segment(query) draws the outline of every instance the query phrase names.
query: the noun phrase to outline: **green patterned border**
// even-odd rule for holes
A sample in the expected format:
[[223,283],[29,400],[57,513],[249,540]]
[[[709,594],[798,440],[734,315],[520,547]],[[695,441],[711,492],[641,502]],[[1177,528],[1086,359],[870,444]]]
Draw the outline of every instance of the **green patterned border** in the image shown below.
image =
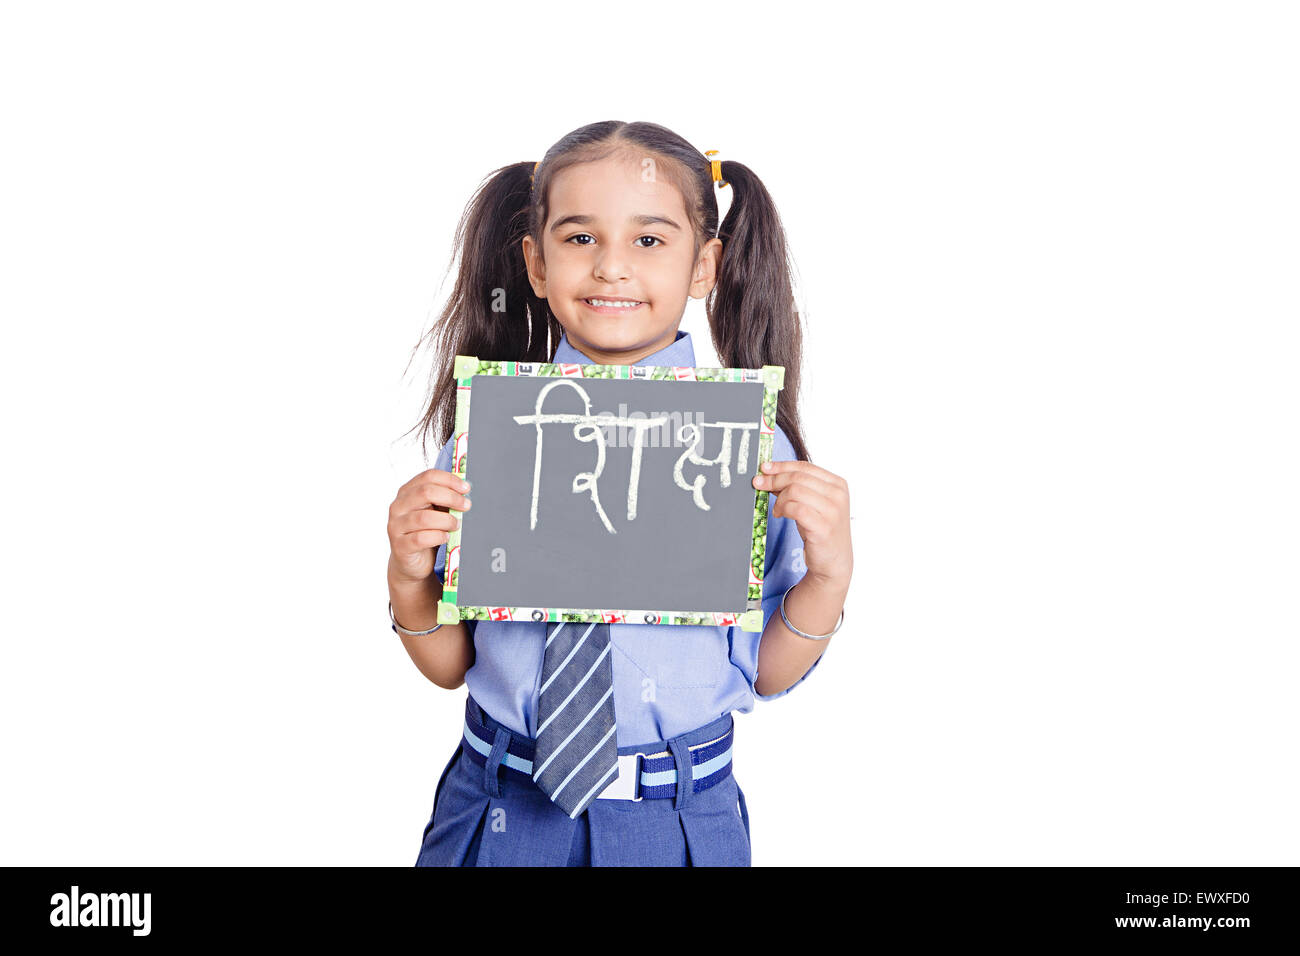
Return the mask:
[[[758,454],[751,477],[758,474],[763,462],[772,461],[778,394],[784,383],[784,367],[768,366],[758,369],[541,363],[481,360],[472,356],[457,355],[454,364],[457,392],[452,465],[452,472],[468,482],[468,427],[473,378],[477,375],[541,376],[735,383],[763,382],[765,388]],[[589,622],[721,626],[740,626],[744,631],[761,632],[763,620],[761,601],[765,559],[769,491],[756,491],[747,606],[744,612],[689,612],[655,609],[596,609],[463,606],[456,603],[461,529],[456,527],[450,534],[444,571],[443,599],[438,604],[438,622],[451,624],[464,620],[491,620],[537,622]],[[453,508],[450,513],[460,519],[463,513]]]

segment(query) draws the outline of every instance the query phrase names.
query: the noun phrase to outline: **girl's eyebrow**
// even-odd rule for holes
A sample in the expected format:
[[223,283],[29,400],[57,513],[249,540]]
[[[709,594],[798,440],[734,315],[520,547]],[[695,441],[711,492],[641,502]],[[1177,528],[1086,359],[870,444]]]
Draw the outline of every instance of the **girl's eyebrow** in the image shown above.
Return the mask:
[[[630,222],[640,226],[646,226],[658,224],[663,224],[669,227],[680,231],[681,227],[672,219],[656,215],[642,214],[630,217]],[[572,214],[558,219],[549,230],[553,233],[568,224],[589,225],[596,221],[596,217],[585,214]]]

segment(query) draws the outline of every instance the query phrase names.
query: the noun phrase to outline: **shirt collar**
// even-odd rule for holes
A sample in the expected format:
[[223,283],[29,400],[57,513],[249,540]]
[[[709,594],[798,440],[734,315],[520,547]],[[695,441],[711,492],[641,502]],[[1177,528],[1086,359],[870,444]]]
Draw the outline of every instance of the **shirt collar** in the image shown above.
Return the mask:
[[[673,342],[661,349],[637,361],[634,365],[650,365],[684,367],[693,367],[695,363],[693,347],[689,333],[679,329]],[[552,362],[559,364],[593,364],[589,358],[571,345],[567,338],[567,333],[563,333]]]

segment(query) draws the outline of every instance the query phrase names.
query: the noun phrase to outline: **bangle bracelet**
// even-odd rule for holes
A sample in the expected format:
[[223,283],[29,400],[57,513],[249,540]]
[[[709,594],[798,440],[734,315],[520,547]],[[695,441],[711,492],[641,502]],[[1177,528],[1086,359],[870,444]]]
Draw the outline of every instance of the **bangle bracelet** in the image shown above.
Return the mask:
[[408,630],[396,622],[390,599],[388,606],[390,617],[394,631],[411,636],[424,636],[432,633],[444,626],[441,622],[428,630],[418,631],[414,631]]
[[844,619],[844,611],[842,608],[840,618],[834,629],[829,633],[821,636],[811,635],[804,632],[792,625],[787,616],[785,610],[785,597],[794,586],[793,584],[785,593],[782,598],[780,608],[782,617],[785,624],[791,631],[805,638],[812,640],[825,640],[831,637],[839,630],[843,623]]

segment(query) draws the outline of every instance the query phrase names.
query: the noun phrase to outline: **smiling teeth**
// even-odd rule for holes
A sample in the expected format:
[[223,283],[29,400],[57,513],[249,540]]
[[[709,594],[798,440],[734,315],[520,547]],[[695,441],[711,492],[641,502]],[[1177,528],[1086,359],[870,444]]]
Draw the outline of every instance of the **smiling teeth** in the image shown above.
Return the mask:
[[638,301],[613,301],[593,298],[586,300],[593,305],[603,307],[607,307],[630,308],[642,304]]

